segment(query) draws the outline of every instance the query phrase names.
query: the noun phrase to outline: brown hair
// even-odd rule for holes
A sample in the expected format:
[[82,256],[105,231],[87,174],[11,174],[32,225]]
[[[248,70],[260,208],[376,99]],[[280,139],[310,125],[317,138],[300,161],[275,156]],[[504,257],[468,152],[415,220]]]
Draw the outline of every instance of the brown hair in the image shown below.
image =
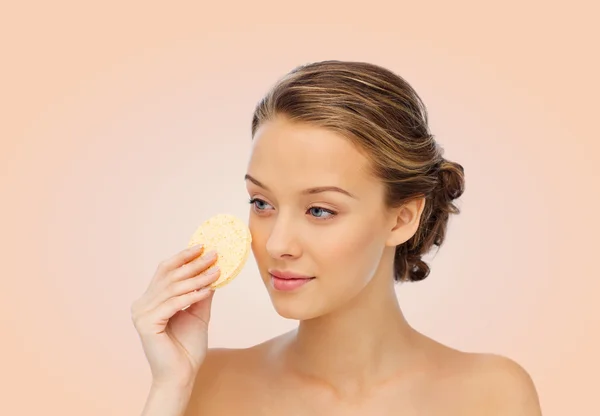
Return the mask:
[[330,60],[299,66],[278,81],[256,107],[252,122],[252,138],[262,123],[280,115],[292,121],[306,123],[332,130],[346,137],[364,151],[372,163],[373,173],[386,184],[386,204],[393,208],[415,197],[425,197],[425,205],[417,232],[406,242],[397,246],[394,267],[396,281],[418,281],[427,277],[431,269],[421,258],[435,245],[439,247],[444,242],[449,214],[459,214],[459,208],[452,202],[464,192],[464,172],[463,167],[442,157],[443,151],[429,131],[426,107],[418,95],[404,79],[388,70],[369,63],[334,61]]

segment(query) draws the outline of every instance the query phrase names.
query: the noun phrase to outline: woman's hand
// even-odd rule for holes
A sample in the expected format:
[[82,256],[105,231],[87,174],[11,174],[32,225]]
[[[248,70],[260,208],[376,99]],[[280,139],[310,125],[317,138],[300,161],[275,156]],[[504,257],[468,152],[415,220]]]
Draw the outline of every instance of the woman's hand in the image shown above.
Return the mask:
[[201,255],[204,251],[199,247],[191,247],[160,263],[145,293],[132,304],[131,311],[133,323],[140,337],[144,351],[150,366],[155,387],[184,388],[193,385],[196,375],[206,355],[208,344],[207,332],[209,323],[213,290],[206,286],[219,279],[220,271],[214,267],[209,273],[207,269],[218,259],[215,251]]

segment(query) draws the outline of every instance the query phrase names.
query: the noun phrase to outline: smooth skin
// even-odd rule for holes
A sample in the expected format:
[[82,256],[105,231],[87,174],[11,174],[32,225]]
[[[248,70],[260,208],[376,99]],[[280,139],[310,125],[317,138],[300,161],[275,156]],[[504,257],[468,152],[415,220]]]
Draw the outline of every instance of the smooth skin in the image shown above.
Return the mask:
[[[395,246],[406,241],[416,232],[423,209],[423,199],[417,199],[393,209],[384,206],[384,185],[368,172],[369,159],[346,139],[330,131],[307,125],[295,124],[280,116],[262,125],[255,135],[246,180],[250,201],[249,226],[253,237],[252,248],[261,277],[275,309],[282,317],[299,320],[298,328],[255,346],[243,349],[205,349],[211,298],[200,299],[194,306],[203,324],[175,326],[182,330],[176,338],[157,333],[175,307],[163,308],[164,313],[146,312],[144,345],[155,379],[143,415],[174,415],[197,416],[232,414],[257,415],[436,415],[541,416],[539,401],[532,379],[520,365],[503,356],[462,352],[439,343],[413,329],[406,320],[398,303],[393,278],[393,259]],[[274,290],[269,272],[272,268],[316,277],[293,293]],[[148,311],[158,311],[178,290],[142,302]],[[194,351],[190,356],[176,346],[175,339],[186,339],[186,351]],[[183,256],[162,268],[164,274],[183,262]],[[326,186],[339,187],[342,191],[315,189]],[[158,294],[163,286],[155,286],[154,292]],[[170,271],[181,279],[184,274]]]
[[185,409],[198,371],[206,357],[208,342],[207,334],[210,317],[210,309],[214,292],[208,286],[220,277],[220,268],[214,267],[209,273],[207,269],[216,261],[217,257],[214,251],[203,253],[203,246],[194,246],[186,249],[160,263],[145,293],[131,305],[132,320],[141,340],[143,349],[150,366],[152,375],[152,387],[142,415],[181,415]]

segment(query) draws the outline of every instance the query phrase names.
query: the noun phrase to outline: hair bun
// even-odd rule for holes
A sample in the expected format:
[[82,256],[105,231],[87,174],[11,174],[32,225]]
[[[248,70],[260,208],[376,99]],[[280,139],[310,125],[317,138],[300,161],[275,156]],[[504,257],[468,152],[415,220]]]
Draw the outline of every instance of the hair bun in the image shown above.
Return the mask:
[[449,161],[443,158],[438,171],[440,187],[446,200],[452,201],[460,197],[464,192],[464,186],[465,182],[464,175],[464,170],[463,166],[455,162]]

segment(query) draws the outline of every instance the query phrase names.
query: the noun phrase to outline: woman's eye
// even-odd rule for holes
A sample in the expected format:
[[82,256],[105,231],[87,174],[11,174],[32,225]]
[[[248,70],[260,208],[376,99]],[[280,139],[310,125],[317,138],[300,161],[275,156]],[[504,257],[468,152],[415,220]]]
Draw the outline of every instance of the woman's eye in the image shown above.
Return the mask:
[[[307,213],[314,217],[314,218],[326,220],[334,217],[337,213],[333,211],[324,208],[318,207],[312,207],[308,209]],[[255,210],[260,212],[265,211],[272,208],[268,203],[263,200],[256,198],[251,198],[249,202]]]
[[309,211],[314,217],[319,218],[329,218],[334,216],[335,214],[333,211],[318,207],[313,207],[309,209]]
[[251,199],[250,199],[249,203],[253,205],[258,210],[264,210],[269,204],[262,200],[255,198]]

